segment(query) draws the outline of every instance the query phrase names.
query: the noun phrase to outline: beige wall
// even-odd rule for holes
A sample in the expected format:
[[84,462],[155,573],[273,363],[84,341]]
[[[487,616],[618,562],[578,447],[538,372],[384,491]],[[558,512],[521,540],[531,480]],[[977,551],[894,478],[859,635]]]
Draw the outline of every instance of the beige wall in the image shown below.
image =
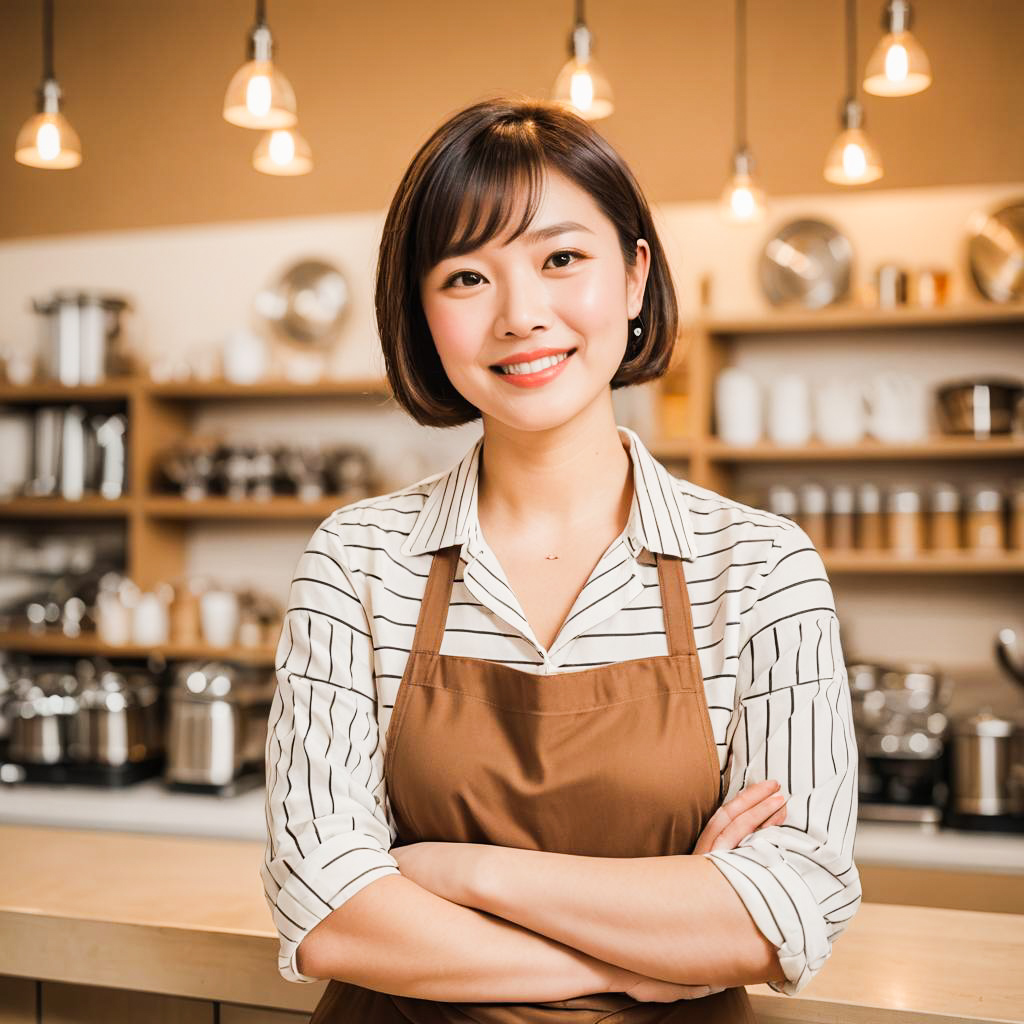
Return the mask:
[[[499,89],[545,96],[562,61],[571,14],[570,0],[479,0],[470,4],[421,0],[271,0],[268,7],[280,64],[297,90],[301,128],[313,147],[317,167],[303,179],[276,179],[254,172],[248,162],[258,134],[229,125],[219,115],[225,86],[241,59],[255,4],[246,0],[56,0],[55,62],[70,119],[82,137],[85,161],[71,172],[41,172],[14,163],[12,146],[19,127],[32,111],[41,65],[40,0],[3,0],[0,9],[0,209],[0,238],[384,209],[413,150],[447,113]],[[630,162],[652,201],[661,203],[715,198],[723,186],[732,144],[733,4],[728,0],[593,0],[587,5],[599,55],[615,87],[619,110],[600,127]],[[1024,177],[1024,133],[1019,132],[1024,4],[1016,0],[918,0],[916,32],[931,57],[937,80],[924,94],[899,100],[865,97],[868,126],[883,153],[887,175],[872,189],[1010,181]],[[843,90],[843,0],[749,0],[750,136],[768,191],[777,195],[838,191],[820,176]],[[881,0],[858,0],[861,65],[880,34]]]

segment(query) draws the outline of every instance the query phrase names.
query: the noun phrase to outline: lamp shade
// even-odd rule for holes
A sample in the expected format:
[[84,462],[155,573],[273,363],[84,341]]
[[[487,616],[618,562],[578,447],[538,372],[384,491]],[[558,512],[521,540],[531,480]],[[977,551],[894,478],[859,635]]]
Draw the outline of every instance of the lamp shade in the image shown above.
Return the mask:
[[251,60],[242,65],[231,79],[224,99],[223,116],[229,122],[244,128],[259,129],[289,128],[297,123],[296,102],[294,91],[287,79],[270,60]]
[[924,50],[909,31],[886,34],[875,48],[866,66],[863,86],[866,91],[875,95],[892,97],[909,95],[921,92],[929,86],[932,80],[930,64]]
[[841,132],[830,149],[826,159],[824,175],[827,180],[835,184],[850,185],[864,184],[881,178],[883,174],[881,158],[876,148],[860,128],[847,128]]
[[302,135],[295,129],[275,129],[265,133],[253,153],[253,167],[262,173],[283,176],[295,176],[311,172],[313,164],[310,147]]
[[16,138],[15,158],[18,162],[31,167],[50,169],[70,169],[82,163],[81,145],[78,135],[65,116],[59,111],[43,111],[32,116],[24,123]]
[[574,111],[587,120],[596,120],[609,116],[614,110],[612,91],[607,78],[594,58],[582,59],[573,56],[564,65],[555,81],[552,100]]

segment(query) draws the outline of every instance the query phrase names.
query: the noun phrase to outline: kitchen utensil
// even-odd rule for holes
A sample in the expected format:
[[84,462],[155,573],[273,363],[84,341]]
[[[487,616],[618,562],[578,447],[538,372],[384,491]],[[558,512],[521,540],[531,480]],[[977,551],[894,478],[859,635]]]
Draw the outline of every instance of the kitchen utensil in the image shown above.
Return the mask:
[[991,377],[945,383],[936,389],[938,423],[944,432],[954,434],[971,434],[978,439],[985,439],[993,435],[1011,434],[1015,426],[1015,417],[1024,401],[1024,381],[999,377]]
[[946,270],[934,268],[921,268],[916,273],[913,280],[913,297],[916,304],[923,308],[932,308],[944,305],[948,297],[950,273]]
[[268,346],[264,338],[252,330],[243,327],[230,331],[224,342],[222,356],[223,375],[225,379],[233,383],[243,385],[257,382],[266,376],[269,360]]
[[338,337],[349,303],[349,287],[340,270],[329,262],[307,258],[289,267],[275,285],[258,293],[255,300],[255,310],[284,340],[315,348],[329,348]]
[[995,651],[997,661],[1011,679],[1024,686],[1024,649],[1014,629],[1006,626],[997,633],[995,643]]
[[0,449],[4,454],[0,462],[0,501],[22,494],[31,479],[31,469],[33,426],[32,414],[21,410],[0,410]]
[[759,278],[764,294],[773,305],[798,305],[808,308],[820,308],[844,299],[849,292],[853,251],[849,240],[830,224],[816,219],[799,219],[787,223],[766,242],[759,261]]
[[968,223],[967,258],[971,280],[983,297],[996,302],[1011,302],[1024,299],[1024,200],[1016,200],[988,212],[979,211],[972,216]]
[[239,603],[237,594],[232,591],[224,590],[208,589],[200,597],[200,619],[204,640],[210,647],[223,648],[231,647],[235,642],[239,618]]
[[748,372],[738,367],[727,367],[718,374],[715,384],[715,412],[717,436],[726,443],[733,445],[751,445],[761,440],[763,429],[763,416],[761,388],[756,378]]

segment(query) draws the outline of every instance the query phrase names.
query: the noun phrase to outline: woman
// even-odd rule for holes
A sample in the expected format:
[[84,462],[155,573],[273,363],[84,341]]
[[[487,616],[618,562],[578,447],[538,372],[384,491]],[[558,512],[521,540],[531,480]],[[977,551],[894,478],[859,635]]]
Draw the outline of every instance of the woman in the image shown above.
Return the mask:
[[664,373],[678,332],[672,279],[647,203],[623,160],[588,123],[552,103],[497,99],[472,105],[443,124],[417,153],[396,192],[383,229],[375,306],[388,376],[397,401],[421,424],[446,427],[480,419],[483,434],[456,466],[404,488],[337,509],[317,528],[296,570],[277,658],[278,680],[267,743],[267,854],[260,871],[281,943],[280,973],[297,983],[332,978],[312,1021],[752,1022],[745,984],[764,982],[790,995],[807,986],[861,902],[852,854],[857,804],[857,762],[849,693],[831,590],[819,555],[798,525],[672,476],[614,416],[611,391]]

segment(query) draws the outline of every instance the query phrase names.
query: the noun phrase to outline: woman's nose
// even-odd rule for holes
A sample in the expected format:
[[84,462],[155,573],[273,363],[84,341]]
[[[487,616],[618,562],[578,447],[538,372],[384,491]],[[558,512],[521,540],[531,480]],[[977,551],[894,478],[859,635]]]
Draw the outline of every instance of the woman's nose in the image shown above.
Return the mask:
[[531,280],[528,275],[524,275],[507,284],[501,292],[500,304],[496,315],[495,332],[497,337],[520,336],[528,336],[536,330],[548,328],[551,321],[551,313],[549,301],[544,283],[535,278]]

